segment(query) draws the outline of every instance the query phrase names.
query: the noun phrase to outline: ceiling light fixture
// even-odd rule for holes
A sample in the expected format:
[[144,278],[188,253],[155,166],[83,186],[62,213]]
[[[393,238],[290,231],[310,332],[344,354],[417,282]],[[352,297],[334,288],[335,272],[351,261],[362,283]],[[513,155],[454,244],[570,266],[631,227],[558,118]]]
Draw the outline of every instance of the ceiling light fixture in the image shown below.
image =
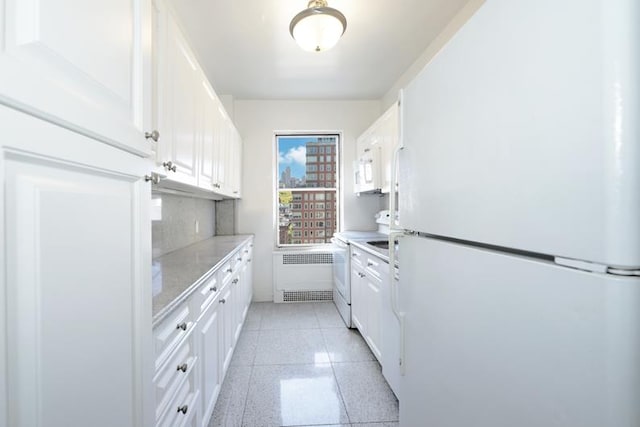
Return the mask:
[[327,6],[327,0],[312,0],[308,2],[308,8],[297,14],[292,20],[290,24],[290,32],[292,36],[301,48],[307,51],[314,51],[318,52],[327,50],[333,47],[339,40],[345,31],[347,24],[345,16],[339,11],[333,8]]

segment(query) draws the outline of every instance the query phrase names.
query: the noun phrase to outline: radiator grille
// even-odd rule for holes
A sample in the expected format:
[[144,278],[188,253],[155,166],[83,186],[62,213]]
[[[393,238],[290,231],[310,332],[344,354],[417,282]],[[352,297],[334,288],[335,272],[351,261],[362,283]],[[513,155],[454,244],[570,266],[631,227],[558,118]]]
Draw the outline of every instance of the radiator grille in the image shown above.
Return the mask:
[[283,291],[283,302],[293,302],[316,301],[333,301],[333,294],[332,290],[324,290],[322,291]]
[[333,253],[297,253],[295,254],[284,254],[282,264],[333,264]]

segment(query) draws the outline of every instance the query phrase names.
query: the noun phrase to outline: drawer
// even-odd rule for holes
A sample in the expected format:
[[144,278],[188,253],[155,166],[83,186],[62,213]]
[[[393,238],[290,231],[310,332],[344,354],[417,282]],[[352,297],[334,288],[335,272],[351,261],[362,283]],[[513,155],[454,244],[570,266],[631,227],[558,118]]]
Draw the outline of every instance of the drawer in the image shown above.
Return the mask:
[[195,426],[199,419],[200,404],[200,392],[196,389],[195,380],[195,370],[192,370],[186,380],[182,383],[159,420],[156,425],[159,427],[188,427]]
[[350,245],[350,252],[351,262],[355,265],[359,267],[364,267],[365,259],[365,252],[357,248],[352,245]]
[[191,306],[198,319],[201,316],[220,293],[222,287],[219,278],[219,271],[209,277],[199,288],[194,294],[193,298],[191,301]]
[[188,303],[184,303],[177,309],[166,319],[153,330],[153,340],[156,359],[155,364],[155,370],[157,371],[170,355],[174,348],[189,334],[194,325],[194,319]]
[[231,261],[235,258],[232,257],[223,264],[220,268],[218,272],[220,276],[218,276],[221,287],[227,284],[231,280],[234,270],[234,263]]
[[388,263],[377,257],[369,254],[365,254],[365,271],[370,274],[380,279],[388,277],[388,272],[389,270]]
[[166,409],[170,402],[174,397],[182,384],[191,374],[195,366],[197,358],[195,353],[194,342],[195,338],[194,334],[190,334],[175,350],[170,356],[167,361],[159,370],[156,374],[153,381],[156,407],[156,419],[159,419]]

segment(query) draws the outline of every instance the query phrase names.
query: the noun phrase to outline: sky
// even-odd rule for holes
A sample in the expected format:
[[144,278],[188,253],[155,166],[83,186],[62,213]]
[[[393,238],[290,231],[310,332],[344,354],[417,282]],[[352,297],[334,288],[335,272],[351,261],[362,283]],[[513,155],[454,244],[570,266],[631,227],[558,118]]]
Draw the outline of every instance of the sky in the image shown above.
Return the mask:
[[278,176],[279,178],[288,165],[291,169],[291,175],[299,179],[303,178],[305,174],[305,170],[306,150],[305,146],[306,142],[318,140],[317,138],[311,137],[279,137],[278,140],[279,149],[278,162]]

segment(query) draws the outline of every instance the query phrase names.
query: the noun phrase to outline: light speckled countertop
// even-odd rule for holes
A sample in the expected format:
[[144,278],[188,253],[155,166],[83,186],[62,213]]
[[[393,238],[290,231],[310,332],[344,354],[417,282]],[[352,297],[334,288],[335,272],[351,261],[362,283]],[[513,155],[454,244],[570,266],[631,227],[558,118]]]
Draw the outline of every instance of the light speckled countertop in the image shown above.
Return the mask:
[[153,260],[152,265],[152,284],[153,294],[152,309],[154,326],[160,322],[191,294],[209,275],[229,258],[233,252],[249,240],[252,235],[236,235],[232,236],[216,236],[164,255]]

